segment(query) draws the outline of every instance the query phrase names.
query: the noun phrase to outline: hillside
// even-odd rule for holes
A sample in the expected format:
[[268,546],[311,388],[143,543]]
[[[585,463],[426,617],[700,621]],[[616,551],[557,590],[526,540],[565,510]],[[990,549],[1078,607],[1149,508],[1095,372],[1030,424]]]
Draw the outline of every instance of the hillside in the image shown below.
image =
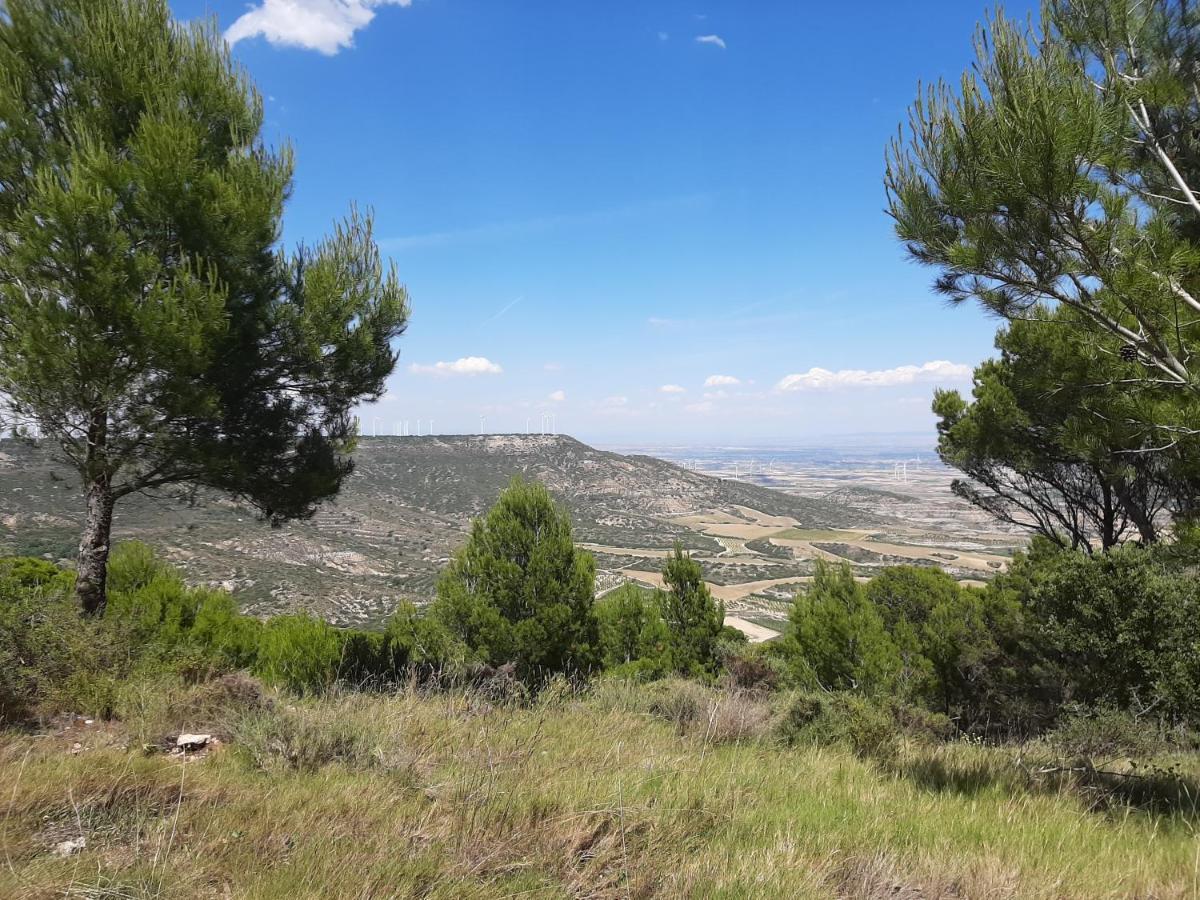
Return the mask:
[[[1195,897],[1195,813],[1155,814],[1130,803],[1118,783],[1102,804],[1086,781],[1027,773],[1020,748],[990,748],[963,741],[934,747],[911,739],[856,747],[812,737],[786,741],[789,696],[757,697],[670,683],[640,687],[613,680],[579,695],[555,689],[530,704],[506,703],[470,692],[352,695],[307,701],[261,694],[252,681],[238,677],[192,687],[142,689],[120,721],[69,719],[38,734],[0,730],[0,779],[5,785],[0,896],[126,898],[428,897],[433,898],[840,898],[844,900],[1138,898]],[[179,729],[211,733],[220,739],[191,754],[174,750]]]
[[[661,567],[659,559],[676,539],[705,560],[709,577],[716,585],[781,583],[803,577],[809,568],[789,550],[761,555],[715,533],[724,520],[765,535],[789,526],[807,529],[878,528],[882,521],[852,507],[700,474],[648,456],[627,456],[591,448],[567,436],[491,435],[363,438],[356,456],[357,468],[341,495],[310,519],[273,530],[258,520],[252,508],[202,491],[129,498],[118,507],[115,524],[116,540],[139,539],[154,545],[197,581],[219,584],[235,591],[247,610],[264,613],[304,607],[345,623],[378,622],[401,599],[425,600],[432,596],[437,573],[462,540],[471,519],[486,510],[513,474],[542,481],[572,511],[578,538],[597,554],[602,586]],[[0,552],[73,558],[82,502],[74,475],[47,448],[9,440],[0,443]]]

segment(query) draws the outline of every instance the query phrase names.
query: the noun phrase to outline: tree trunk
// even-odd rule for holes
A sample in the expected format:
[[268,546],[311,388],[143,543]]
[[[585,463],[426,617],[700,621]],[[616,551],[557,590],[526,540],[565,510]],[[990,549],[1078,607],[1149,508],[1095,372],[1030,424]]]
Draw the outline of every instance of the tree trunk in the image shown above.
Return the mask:
[[76,574],[75,597],[85,615],[98,617],[103,615],[107,601],[106,584],[113,508],[115,500],[107,478],[94,480],[88,487],[86,519],[79,547]]
[[1116,545],[1117,541],[1116,528],[1116,509],[1113,500],[1113,492],[1103,474],[1097,471],[1096,476],[1100,484],[1102,492],[1102,509],[1101,532],[1102,550],[1107,551]]

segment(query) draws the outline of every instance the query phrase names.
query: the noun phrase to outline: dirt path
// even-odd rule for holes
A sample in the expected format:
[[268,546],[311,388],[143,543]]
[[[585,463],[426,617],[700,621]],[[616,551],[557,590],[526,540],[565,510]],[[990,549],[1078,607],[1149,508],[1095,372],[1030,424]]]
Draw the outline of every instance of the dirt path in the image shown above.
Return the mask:
[[751,643],[759,643],[779,636],[779,632],[738,617],[726,615],[724,625],[733,627],[746,634]]

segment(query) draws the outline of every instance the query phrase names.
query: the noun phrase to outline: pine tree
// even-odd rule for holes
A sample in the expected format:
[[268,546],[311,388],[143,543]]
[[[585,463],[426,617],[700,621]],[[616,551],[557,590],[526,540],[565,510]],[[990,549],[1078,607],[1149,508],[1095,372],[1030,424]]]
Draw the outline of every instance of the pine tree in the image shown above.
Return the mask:
[[1159,446],[1200,435],[1200,191],[1200,12],[1187,0],[1046,0],[1039,31],[997,15],[977,36],[978,61],[955,88],[942,82],[926,90],[911,110],[909,136],[897,139],[888,155],[886,186],[897,233],[915,259],[941,270],[935,287],[954,302],[975,298],[988,310],[1015,321],[1042,305],[1073,310],[1070,326],[1077,340],[1117,353],[1128,363],[1116,384],[1141,386],[1138,420],[1156,429]]
[[1064,308],[1052,311],[1038,307],[997,334],[998,359],[988,360],[975,369],[972,403],[953,391],[936,391],[933,409],[940,418],[938,452],[943,461],[969,476],[953,483],[954,492],[1001,520],[1030,529],[1065,547],[1106,550],[1134,536],[1149,544],[1159,539],[1165,511],[1184,512],[1192,506],[1191,496],[1177,471],[1178,453],[1158,450],[1159,436],[1137,420],[1145,390],[1141,384],[1121,384],[1133,364],[1103,350],[1116,342],[1111,339],[1082,342],[1071,330],[1078,313]]
[[166,0],[8,0],[0,25],[0,389],[12,420],[49,438],[81,474],[87,516],[79,549],[76,595],[86,613],[102,613],[113,507],[123,496],[181,482],[208,486],[250,501],[272,522],[310,515],[318,502],[336,493],[351,467],[353,404],[378,396],[397,359],[392,345],[408,318],[406,293],[372,241],[370,219],[354,213],[318,246],[282,253],[279,222],[291,188],[292,152],[263,144],[261,99],[210,22],[182,25],[172,20]]
[[590,671],[598,661],[598,632],[594,611],[595,563],[591,555],[575,547],[569,514],[558,506],[543,485],[515,478],[484,517],[474,520],[468,541],[451,562],[438,583],[438,595],[429,614],[472,652],[476,659],[494,665],[514,663],[523,679],[534,680],[556,672]]
[[670,636],[672,663],[675,670],[682,673],[697,674],[714,671],[718,665],[717,644],[724,626],[724,604],[715,601],[703,579],[703,570],[677,542],[663,569],[663,580],[668,590],[660,593],[661,610]]
[[833,567],[819,559],[811,585],[795,598],[783,644],[785,652],[799,681],[828,690],[858,690],[868,693],[879,691],[894,685],[903,668],[900,652],[886,629],[882,616],[861,585],[856,582],[848,564]]

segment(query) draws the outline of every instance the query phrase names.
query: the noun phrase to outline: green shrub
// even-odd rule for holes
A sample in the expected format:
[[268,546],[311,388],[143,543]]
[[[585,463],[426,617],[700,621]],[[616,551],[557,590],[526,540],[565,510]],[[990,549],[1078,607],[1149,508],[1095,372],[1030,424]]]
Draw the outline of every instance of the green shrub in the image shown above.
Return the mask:
[[665,676],[670,670],[670,636],[655,592],[635,584],[625,584],[611,592],[595,604],[601,662],[606,670],[618,670],[627,677],[644,680]]
[[1040,655],[1058,670],[1070,699],[1089,707],[1133,710],[1149,709],[1166,718],[1200,725],[1200,583],[1193,560],[1181,559],[1172,549],[1126,545],[1098,555],[1041,549],[1018,558],[1009,574],[997,579],[997,589],[1007,589],[1020,596],[1038,633]]
[[128,665],[130,646],[126,637],[105,622],[82,620],[70,596],[72,579],[59,572],[52,574],[39,561],[7,560],[1,567],[10,577],[0,577],[0,723],[11,723],[62,712],[75,712],[103,718],[112,712],[115,688]]
[[814,579],[806,591],[797,595],[789,619],[789,627],[784,638],[785,656],[794,679],[801,687],[831,690],[855,690],[870,694],[886,691],[899,680],[903,665],[899,650],[886,628],[883,619],[860,585],[856,582],[848,565],[833,567],[819,560]]
[[411,674],[420,678],[435,674],[453,677],[461,675],[468,652],[466,647],[457,641],[439,618],[429,615],[422,615],[411,602],[401,603],[389,620],[384,633],[384,666],[395,677]]
[[1065,756],[1102,760],[1123,756],[1141,759],[1146,759],[1169,750],[1169,741],[1155,721],[1140,721],[1125,711],[1109,708],[1090,710],[1075,708],[1046,738],[1046,742],[1056,751]]
[[940,605],[954,603],[960,591],[958,581],[938,568],[910,566],[894,566],[885,568],[868,582],[865,588],[866,595],[879,611],[887,627],[892,630],[899,621],[905,621],[918,628],[927,621],[932,611]]
[[514,479],[485,516],[473,522],[469,538],[442,575],[429,615],[466,648],[473,660],[497,666],[512,662],[523,680],[539,680],[558,672],[588,672],[599,663],[597,624],[593,611],[595,564],[591,556],[575,547],[569,515],[553,501],[545,486]]
[[63,570],[47,560],[31,557],[11,557],[0,560],[0,582],[8,582],[11,586],[23,588],[40,588],[50,593],[59,593],[70,588],[73,583],[73,574]]
[[197,602],[189,636],[190,643],[197,648],[221,670],[251,669],[256,665],[259,646],[262,639],[263,623],[257,619],[239,613],[234,598],[225,591],[194,589],[191,593]]
[[337,682],[341,675],[343,640],[339,632],[325,621],[306,615],[289,615],[275,618],[267,622],[262,631],[254,671],[269,683],[301,695],[324,692]]
[[108,562],[107,589],[112,592],[123,593],[134,593],[144,588],[157,579],[164,578],[179,580],[178,574],[167,562],[163,560],[146,544],[136,541],[118,543],[113,549]]
[[895,722],[887,712],[866,698],[844,692],[827,694],[801,692],[789,700],[776,726],[776,733],[785,742],[792,745],[847,746],[860,756],[886,761],[893,760],[900,752],[900,734]]

